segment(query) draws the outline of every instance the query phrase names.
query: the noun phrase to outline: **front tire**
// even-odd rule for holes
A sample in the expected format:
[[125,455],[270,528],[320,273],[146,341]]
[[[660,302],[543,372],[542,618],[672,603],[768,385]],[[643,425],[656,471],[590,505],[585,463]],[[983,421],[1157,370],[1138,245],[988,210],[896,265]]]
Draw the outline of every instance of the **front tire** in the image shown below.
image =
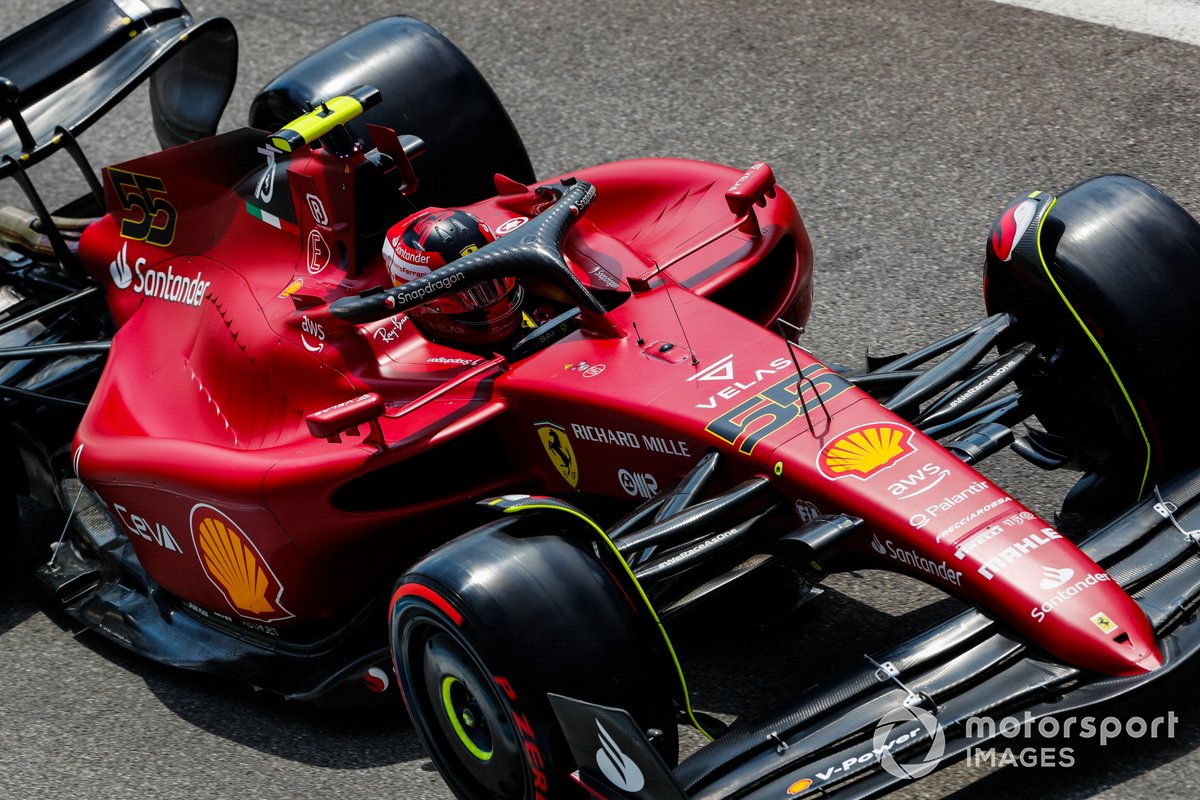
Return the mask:
[[[1006,262],[989,246],[985,297],[989,314],[1008,310],[1019,320],[1020,336],[1035,342],[1047,357],[1041,367],[1018,380],[1047,430],[1075,444],[1079,466],[1090,472],[1088,504],[1112,512],[1145,495],[1151,486],[1200,463],[1191,388],[1194,359],[1191,347],[1200,335],[1200,226],[1187,211],[1148,184],[1126,175],[1107,175],[1088,180],[1063,192],[1045,215],[1036,251],[1017,247]],[[1000,218],[1020,204],[1033,202],[1019,197]]]
[[658,643],[653,625],[588,549],[559,536],[537,532],[538,518],[514,518],[479,529],[443,546],[413,568],[397,585],[390,612],[390,634],[396,674],[416,730],[436,767],[456,796],[465,800],[531,800],[538,797],[577,796],[578,790],[569,777],[573,762],[546,695],[551,692],[628,710],[643,729],[658,729],[654,744],[669,764],[677,758],[677,734],[671,688],[655,651]]

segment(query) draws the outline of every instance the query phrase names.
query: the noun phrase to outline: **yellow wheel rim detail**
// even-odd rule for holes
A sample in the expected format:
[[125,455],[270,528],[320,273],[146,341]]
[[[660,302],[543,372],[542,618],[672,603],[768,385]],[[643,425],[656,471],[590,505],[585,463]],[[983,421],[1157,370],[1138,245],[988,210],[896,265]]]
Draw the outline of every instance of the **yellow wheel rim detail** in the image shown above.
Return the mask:
[[461,744],[476,758],[481,761],[486,762],[490,760],[493,754],[492,750],[485,751],[478,747],[465,730],[455,708],[451,695],[452,688],[459,683],[458,679],[452,676],[444,676],[441,682],[441,692],[444,710]]

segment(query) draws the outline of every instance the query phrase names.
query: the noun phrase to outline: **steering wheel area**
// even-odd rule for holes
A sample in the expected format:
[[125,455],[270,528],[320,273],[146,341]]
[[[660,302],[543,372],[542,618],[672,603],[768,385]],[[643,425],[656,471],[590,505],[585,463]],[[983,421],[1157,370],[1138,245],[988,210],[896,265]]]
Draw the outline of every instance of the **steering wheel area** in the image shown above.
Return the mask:
[[563,256],[563,239],[574,222],[590,206],[596,195],[596,188],[587,181],[575,181],[553,205],[509,235],[491,242],[477,250],[404,285],[336,300],[329,309],[331,315],[347,322],[359,324],[380,320],[468,288],[480,282],[501,278],[537,277],[561,288],[581,311],[604,315],[607,310],[574,273]]

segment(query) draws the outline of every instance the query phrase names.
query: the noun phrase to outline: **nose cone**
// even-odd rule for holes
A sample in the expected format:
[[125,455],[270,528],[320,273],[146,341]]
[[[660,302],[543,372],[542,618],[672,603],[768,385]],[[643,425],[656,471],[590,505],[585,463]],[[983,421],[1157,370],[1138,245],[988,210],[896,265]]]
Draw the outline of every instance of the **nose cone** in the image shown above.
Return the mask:
[[[1076,667],[1115,676],[1135,676],[1158,669],[1163,662],[1157,639],[1144,612],[1115,582],[1110,580],[1081,586],[1078,607],[1073,609],[1055,609],[1056,619],[1047,618],[1039,624],[1036,620],[1026,634],[1059,659]],[[1085,583],[1079,580],[1071,588]],[[1106,611],[1092,611],[1101,606]],[[1090,575],[1106,575],[1099,571]]]
[[997,612],[1024,636],[1066,664],[1090,671],[1119,676],[1139,675],[1163,665],[1158,640],[1143,610],[1098,564],[1050,527],[1043,527],[1020,537],[999,535],[972,550],[970,541],[983,541],[982,535],[969,537],[955,544],[957,557],[964,570],[963,582],[979,603]]

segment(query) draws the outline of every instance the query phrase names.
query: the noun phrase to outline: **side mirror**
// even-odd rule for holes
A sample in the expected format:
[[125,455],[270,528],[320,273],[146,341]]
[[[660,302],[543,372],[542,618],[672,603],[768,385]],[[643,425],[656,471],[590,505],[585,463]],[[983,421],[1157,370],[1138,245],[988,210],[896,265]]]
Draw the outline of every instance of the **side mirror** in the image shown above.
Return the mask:
[[305,420],[312,436],[335,443],[340,442],[343,434],[358,435],[358,426],[365,424],[369,425],[369,431],[363,442],[381,450],[386,447],[378,419],[384,412],[386,406],[378,393],[370,392],[308,415]]

